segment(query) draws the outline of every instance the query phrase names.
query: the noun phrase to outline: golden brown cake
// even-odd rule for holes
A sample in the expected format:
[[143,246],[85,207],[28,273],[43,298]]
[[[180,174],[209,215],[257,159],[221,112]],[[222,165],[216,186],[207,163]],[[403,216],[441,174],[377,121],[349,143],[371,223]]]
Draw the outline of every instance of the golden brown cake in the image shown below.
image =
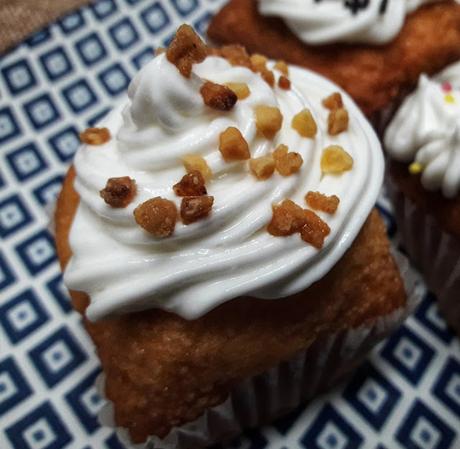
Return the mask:
[[301,41],[286,25],[280,18],[263,16],[259,13],[256,0],[230,0],[226,6],[213,18],[208,29],[208,35],[212,41],[221,45],[240,44],[246,47],[251,53],[262,53],[273,59],[283,59],[290,63],[309,68],[329,78],[345,89],[359,105],[368,117],[373,118],[375,113],[388,107],[403,94],[414,87],[421,73],[433,74],[460,57],[460,6],[453,1],[445,1],[424,6],[409,15],[404,26],[396,38],[386,45],[378,45],[333,43],[329,45],[309,45]]

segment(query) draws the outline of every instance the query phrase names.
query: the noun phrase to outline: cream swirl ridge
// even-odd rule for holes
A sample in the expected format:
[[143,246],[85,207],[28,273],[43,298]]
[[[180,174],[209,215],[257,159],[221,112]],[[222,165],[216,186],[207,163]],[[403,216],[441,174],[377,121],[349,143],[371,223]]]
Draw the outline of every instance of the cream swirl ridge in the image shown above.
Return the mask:
[[414,174],[421,174],[422,185],[429,191],[441,190],[444,196],[451,198],[459,194],[460,190],[460,62],[450,66],[432,79],[425,75],[421,76],[416,90],[406,98],[389,125],[385,134],[385,145],[388,152],[395,160],[412,163],[409,169]]
[[384,44],[389,42],[397,36],[403,26],[407,15],[424,4],[436,2],[440,0],[372,0],[359,5],[341,0],[258,0],[259,10],[262,15],[281,17],[298,38],[307,43],[315,45],[339,42],[355,43]]
[[[82,146],[75,158],[76,179],[75,186],[81,200],[71,231],[70,240],[73,256],[65,272],[65,280],[69,288],[89,293],[91,301],[86,314],[94,321],[110,314],[160,307],[190,319],[198,317],[225,301],[244,295],[270,299],[283,297],[303,290],[326,274],[350,246],[374,204],[381,184],[383,168],[380,146],[371,128],[348,96],[342,94],[350,116],[350,130],[335,137],[326,136],[327,111],[321,105],[321,99],[339,88],[307,70],[290,67],[292,89],[271,88],[259,75],[246,68],[231,66],[224,58],[210,57],[195,65],[190,79],[181,77],[164,55],[159,55],[142,70],[130,85],[129,97],[102,122],[116,138],[99,147]],[[215,198],[212,214],[208,218],[189,225],[178,224],[173,235],[166,239],[154,238],[137,225],[133,218],[133,209],[150,198],[159,196],[178,203],[172,187],[185,173],[180,158],[189,153],[198,154],[205,158],[213,173],[212,180],[207,184],[208,194]],[[335,215],[327,218],[331,233],[321,251],[303,243],[298,235],[282,238],[273,237],[265,231],[272,214],[272,205],[288,197],[301,205],[308,190],[338,195],[342,201]],[[302,155],[304,162],[299,173],[286,177],[277,174],[262,182],[250,175],[247,162],[225,162],[218,148],[219,135],[230,126],[238,128],[248,143],[253,158],[269,154],[280,142]],[[218,83],[246,83],[251,95],[237,103],[231,111],[222,113],[204,106],[199,95],[199,86],[203,79]],[[137,195],[132,203],[124,209],[112,209],[100,199],[99,192],[109,177],[129,176],[137,181]],[[335,143],[342,145],[354,159],[354,169],[339,176],[321,174],[320,161],[323,147]],[[277,106],[284,117],[282,128],[272,141],[257,134],[254,110],[259,105]],[[320,129],[315,139],[302,138],[291,126],[292,117],[305,108],[310,109]]]

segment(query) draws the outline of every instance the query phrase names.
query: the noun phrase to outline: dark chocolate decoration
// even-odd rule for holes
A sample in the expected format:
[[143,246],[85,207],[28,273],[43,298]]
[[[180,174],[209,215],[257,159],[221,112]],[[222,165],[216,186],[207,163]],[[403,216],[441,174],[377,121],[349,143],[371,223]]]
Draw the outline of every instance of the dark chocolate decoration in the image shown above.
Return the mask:
[[[367,8],[370,4],[370,0],[344,0],[343,4],[345,8],[349,9],[354,16],[361,11]],[[386,12],[388,4],[388,0],[381,0],[379,11],[380,14],[384,14]],[[322,0],[314,0],[316,4],[322,2]]]

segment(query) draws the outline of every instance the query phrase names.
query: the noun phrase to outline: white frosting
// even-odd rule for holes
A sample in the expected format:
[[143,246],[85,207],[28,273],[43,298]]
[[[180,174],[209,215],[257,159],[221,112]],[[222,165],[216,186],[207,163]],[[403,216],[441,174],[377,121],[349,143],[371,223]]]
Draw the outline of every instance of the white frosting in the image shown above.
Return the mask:
[[[350,130],[332,138],[326,135],[327,110],[321,106],[321,99],[340,88],[323,78],[300,68],[290,67],[292,90],[272,89],[256,74],[246,68],[232,66],[223,58],[209,57],[202,63],[194,66],[191,80],[184,78],[161,54],[140,71],[130,86],[128,96],[100,125],[108,127],[115,138],[100,147],[84,146],[78,151],[74,162],[77,174],[75,187],[81,199],[71,230],[70,241],[73,255],[64,275],[68,288],[87,292],[92,300],[86,312],[90,320],[96,320],[111,314],[157,307],[174,312],[189,319],[196,318],[225,301],[243,295],[269,299],[285,297],[305,289],[328,272],[350,246],[375,203],[383,177],[383,161],[379,142],[368,123],[348,96],[342,92],[350,117]],[[186,226],[178,222],[172,237],[158,239],[147,233],[134,222],[133,213],[135,207],[150,198],[160,196],[181,204],[171,188],[186,173],[179,158],[190,152],[204,156],[213,172],[213,180],[207,183],[208,194],[215,198],[211,217]],[[265,230],[272,216],[272,204],[289,198],[304,206],[304,195],[310,190],[339,195],[341,204],[333,216],[321,214],[332,229],[320,251],[302,241],[298,234],[288,237],[274,237]],[[304,162],[299,173],[285,178],[276,174],[266,181],[259,181],[250,174],[247,162],[225,163],[218,149],[219,134],[229,126],[239,127],[250,146],[252,158],[267,154],[282,142],[301,154]],[[240,82],[248,84],[252,95],[238,102],[231,112],[219,112],[205,106],[199,94],[200,77],[219,83]],[[129,176],[137,181],[138,194],[130,205],[123,209],[110,208],[98,195],[109,177]],[[321,175],[320,164],[321,152],[328,144],[341,144],[354,158],[353,169],[340,175]],[[278,106],[284,117],[283,127],[273,141],[257,136],[253,109],[260,104]],[[320,128],[315,139],[302,138],[291,126],[292,117],[306,107],[311,110]]]
[[424,4],[431,3],[439,0],[386,0],[386,5],[384,9],[384,0],[369,0],[366,5],[354,12],[351,6],[346,6],[353,3],[339,0],[258,0],[260,14],[282,18],[295,35],[304,42],[315,45],[339,42],[355,43],[384,44],[389,42],[398,35],[404,24],[406,16]]
[[450,66],[434,78],[430,79],[424,75],[421,75],[417,89],[407,97],[395,115],[385,133],[385,146],[390,155],[395,159],[402,162],[416,162],[422,171],[421,180],[424,187],[430,191],[441,190],[445,197],[452,198],[459,194],[460,190],[460,62]]

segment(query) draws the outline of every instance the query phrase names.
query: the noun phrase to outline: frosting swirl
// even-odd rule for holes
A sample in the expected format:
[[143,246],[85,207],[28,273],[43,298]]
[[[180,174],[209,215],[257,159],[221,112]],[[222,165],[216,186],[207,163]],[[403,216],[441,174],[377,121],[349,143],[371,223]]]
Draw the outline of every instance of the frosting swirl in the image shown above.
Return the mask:
[[[323,78],[303,69],[290,67],[291,90],[271,88],[259,75],[244,67],[231,66],[225,59],[213,56],[194,66],[191,78],[184,78],[163,54],[156,57],[136,75],[129,88],[128,97],[100,124],[109,128],[115,138],[99,147],[82,146],[75,157],[76,180],[75,187],[81,199],[71,230],[70,241],[73,255],[65,273],[66,285],[72,289],[87,292],[92,300],[86,312],[89,319],[96,320],[111,314],[157,307],[174,312],[188,319],[196,318],[223,302],[242,295],[271,299],[284,297],[303,290],[326,274],[350,246],[375,203],[383,177],[383,162],[379,143],[370,126],[349,97],[342,93],[350,118],[349,131],[334,137],[327,136],[325,130],[328,112],[321,104],[322,98],[340,89]],[[207,185],[208,193],[215,198],[212,214],[207,218],[187,226],[178,223],[173,235],[166,239],[154,238],[137,225],[133,218],[133,208],[150,198],[159,196],[179,203],[171,187],[185,174],[180,158],[189,152],[203,156],[212,170],[213,178]],[[302,241],[299,234],[284,238],[273,237],[265,230],[272,216],[272,205],[288,198],[304,205],[304,195],[310,190],[339,195],[341,202],[336,214],[325,218],[332,231],[320,251]],[[304,162],[299,173],[286,177],[275,174],[268,180],[260,181],[250,174],[247,162],[225,162],[218,149],[219,134],[230,126],[238,127],[248,143],[253,158],[269,154],[280,142],[302,155]],[[251,93],[246,99],[238,101],[231,111],[223,113],[204,106],[198,90],[204,79],[219,83],[247,83]],[[137,197],[124,209],[110,208],[98,195],[109,177],[129,176],[137,181]],[[341,144],[354,159],[353,170],[339,175],[321,174],[320,163],[322,151],[329,144]],[[253,109],[260,105],[277,106],[284,117],[283,126],[273,140],[268,140],[257,133]],[[291,126],[292,117],[304,108],[310,109],[318,125],[316,139],[302,138]]]
[[339,0],[258,0],[259,10],[262,15],[281,17],[297,37],[306,43],[315,45],[339,42],[377,44],[386,44],[395,38],[403,27],[406,16],[424,4],[431,3],[440,0],[372,0],[363,2]]
[[385,146],[390,155],[395,159],[402,162],[413,162],[410,167],[410,171],[415,174],[420,173],[422,185],[429,191],[441,190],[444,196],[451,198],[459,194],[460,190],[460,63],[455,63],[430,80],[426,75],[421,75],[418,86],[414,92],[406,98],[389,125],[385,134]]

